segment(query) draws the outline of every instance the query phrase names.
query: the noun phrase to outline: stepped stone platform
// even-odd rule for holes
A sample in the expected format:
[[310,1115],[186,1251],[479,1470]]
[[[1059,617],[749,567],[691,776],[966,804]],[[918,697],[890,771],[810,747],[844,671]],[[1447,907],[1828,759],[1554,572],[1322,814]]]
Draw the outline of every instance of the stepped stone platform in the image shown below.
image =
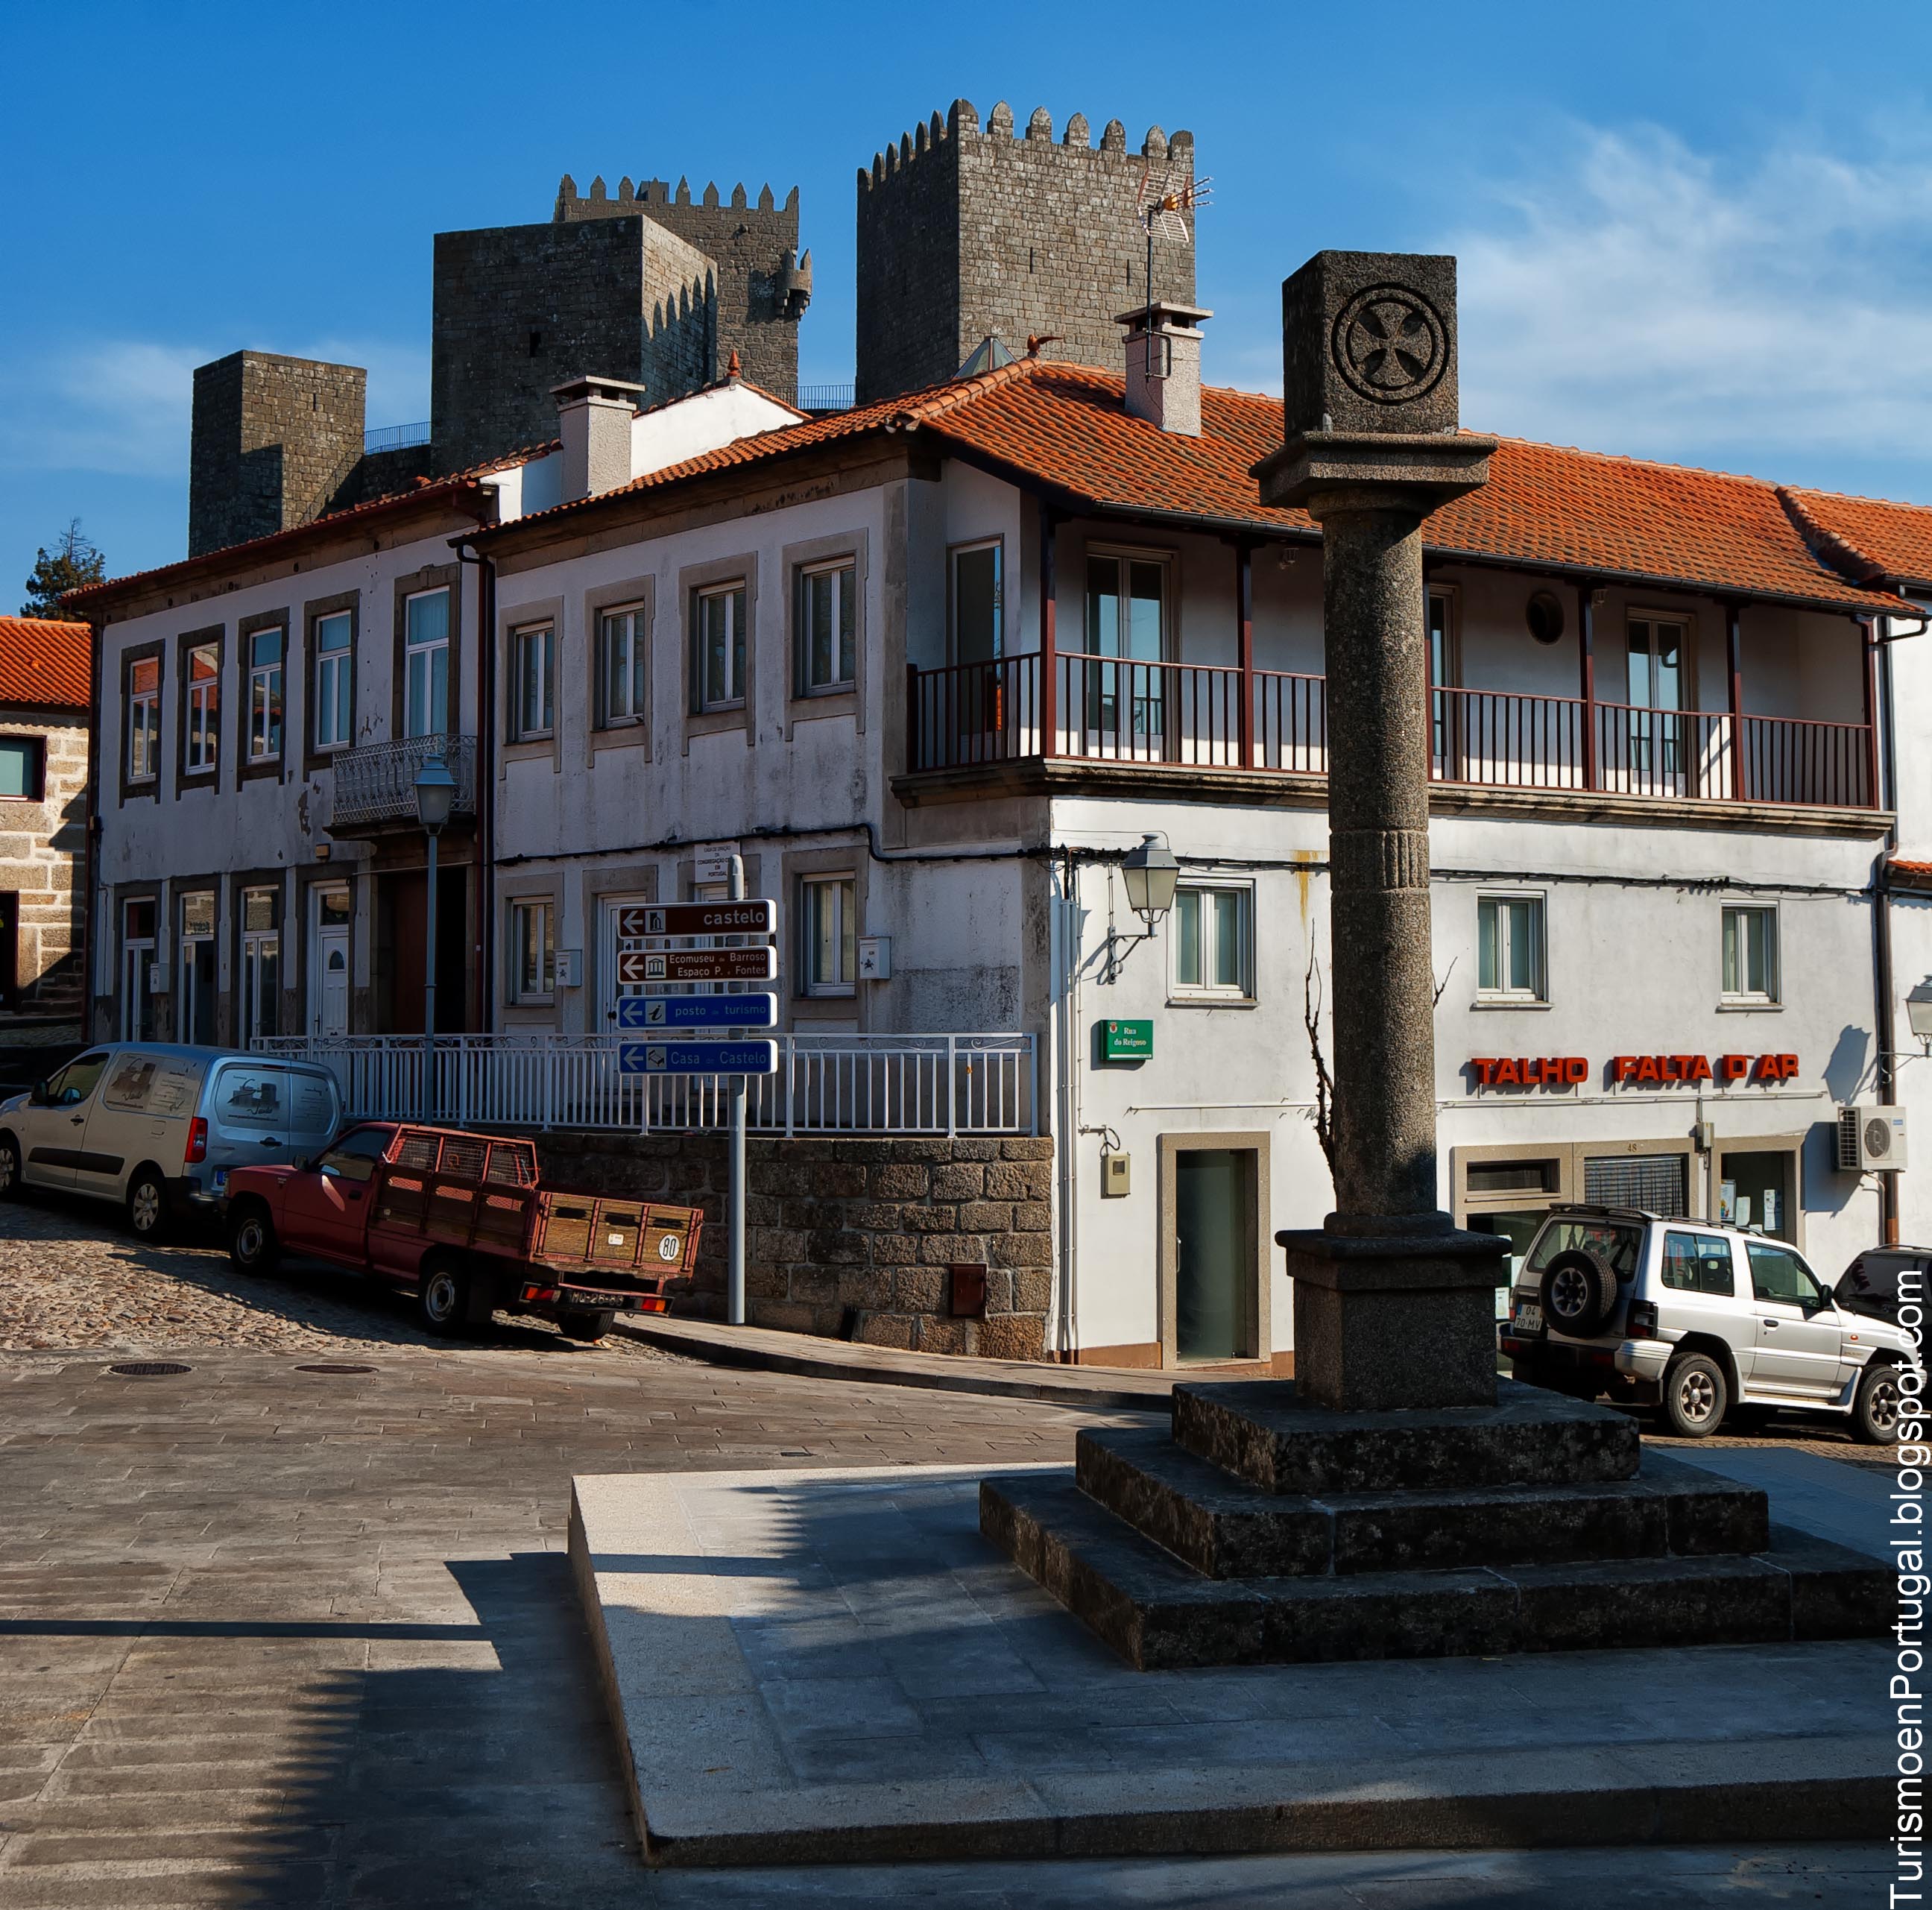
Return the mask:
[[1642,1449],[1636,1427],[1620,1413],[1504,1381],[1496,1406],[1358,1414],[1297,1405],[1288,1382],[1176,1387],[1171,1431],[1095,1429],[1079,1434],[1074,1476],[1006,1475],[982,1482],[982,1533],[1137,1669],[1881,1637],[1895,1616],[1895,1581],[1880,1562],[1771,1522],[1766,1493]]

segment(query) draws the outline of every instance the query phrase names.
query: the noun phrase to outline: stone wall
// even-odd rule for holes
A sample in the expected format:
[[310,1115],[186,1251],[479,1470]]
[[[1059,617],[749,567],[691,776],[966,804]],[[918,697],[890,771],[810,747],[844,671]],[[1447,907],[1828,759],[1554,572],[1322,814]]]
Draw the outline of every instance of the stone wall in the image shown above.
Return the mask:
[[363,452],[367,374],[361,368],[242,350],[197,368],[194,374],[188,547],[191,557],[313,521],[349,481]]
[[[1060,335],[1044,356],[1115,371],[1124,365],[1123,335],[1114,315],[1146,299],[1145,239],[1136,211],[1144,176],[1178,182],[1192,176],[1196,159],[1192,134],[1150,129],[1138,152],[1129,152],[1121,123],[1110,121],[1095,146],[1084,115],[1072,116],[1058,143],[1046,109],[1035,110],[1022,137],[1004,102],[994,107],[983,128],[970,104],[956,100],[944,122],[938,115],[880,154],[858,176],[856,396],[860,404],[950,377],[985,335],[997,333],[1017,356],[1030,335]],[[1160,296],[1188,305],[1195,299],[1194,248],[1172,240],[1157,240],[1154,249],[1155,289]]]
[[[748,1141],[747,1317],[752,1324],[931,1352],[1034,1359],[1046,1356],[1053,1276],[1051,1225],[1052,1145],[1048,1138],[940,1139]],[[728,1170],[723,1140],[710,1136],[635,1137],[572,1133],[537,1137],[544,1179],[564,1187],[700,1206],[707,1220],[696,1278],[676,1300],[676,1310],[716,1318],[724,1313],[726,1251],[724,1202]],[[948,1268],[958,1263],[986,1268],[985,1317],[953,1317]]]
[[[85,855],[88,732],[84,725],[57,724],[44,714],[0,707],[0,734],[31,734],[43,739],[45,767],[44,800],[38,803],[0,798],[0,890],[16,896],[17,973],[26,1010],[56,1005],[37,1001],[31,991],[81,946],[86,884],[76,879],[76,862]],[[75,1019],[80,1016],[78,974],[69,977]]]

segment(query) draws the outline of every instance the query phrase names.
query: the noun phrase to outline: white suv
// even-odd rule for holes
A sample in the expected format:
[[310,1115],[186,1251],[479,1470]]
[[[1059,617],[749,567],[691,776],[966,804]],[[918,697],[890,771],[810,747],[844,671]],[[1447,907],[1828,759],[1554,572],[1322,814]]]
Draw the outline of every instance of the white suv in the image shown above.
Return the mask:
[[1533,1240],[1513,1291],[1510,1317],[1499,1326],[1500,1347],[1519,1380],[1586,1397],[1660,1405],[1672,1431],[1691,1438],[1790,1409],[1846,1417],[1855,1437],[1872,1444],[1895,1441],[1900,1409],[1899,1370],[1920,1364],[1914,1338],[1890,1322],[1843,1310],[1794,1248],[1784,1242],[1706,1221],[1664,1218],[1639,1209],[1569,1206],[1552,1210]]

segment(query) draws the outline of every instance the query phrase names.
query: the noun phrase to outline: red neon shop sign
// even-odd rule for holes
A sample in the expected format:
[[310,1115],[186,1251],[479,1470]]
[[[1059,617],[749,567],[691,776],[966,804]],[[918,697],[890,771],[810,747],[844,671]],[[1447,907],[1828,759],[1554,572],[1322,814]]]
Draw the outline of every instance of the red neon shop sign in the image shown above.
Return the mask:
[[[1694,1085],[1713,1082],[1729,1085],[1745,1081],[1768,1083],[1798,1079],[1800,1065],[1796,1054],[1724,1054],[1714,1058],[1696,1054],[1618,1055],[1606,1064],[1610,1081],[1614,1085]],[[1584,1086],[1590,1078],[1591,1065],[1587,1058],[1576,1056],[1472,1057],[1468,1064],[1480,1088],[1561,1088]]]

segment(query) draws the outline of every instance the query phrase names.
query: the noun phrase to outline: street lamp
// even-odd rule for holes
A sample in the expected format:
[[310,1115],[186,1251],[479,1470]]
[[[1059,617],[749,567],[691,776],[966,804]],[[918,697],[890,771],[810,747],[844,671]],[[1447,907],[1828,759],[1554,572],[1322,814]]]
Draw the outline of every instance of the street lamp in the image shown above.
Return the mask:
[[457,791],[456,782],[440,754],[430,754],[420,764],[413,783],[419,818],[427,838],[427,898],[425,932],[424,1039],[423,1117],[426,1122],[434,1117],[434,1046],[436,999],[438,838],[450,816]]
[[1146,922],[1148,935],[1153,935],[1159,920],[1173,907],[1180,868],[1162,834],[1148,833],[1138,847],[1125,853],[1120,860],[1128,905]]

